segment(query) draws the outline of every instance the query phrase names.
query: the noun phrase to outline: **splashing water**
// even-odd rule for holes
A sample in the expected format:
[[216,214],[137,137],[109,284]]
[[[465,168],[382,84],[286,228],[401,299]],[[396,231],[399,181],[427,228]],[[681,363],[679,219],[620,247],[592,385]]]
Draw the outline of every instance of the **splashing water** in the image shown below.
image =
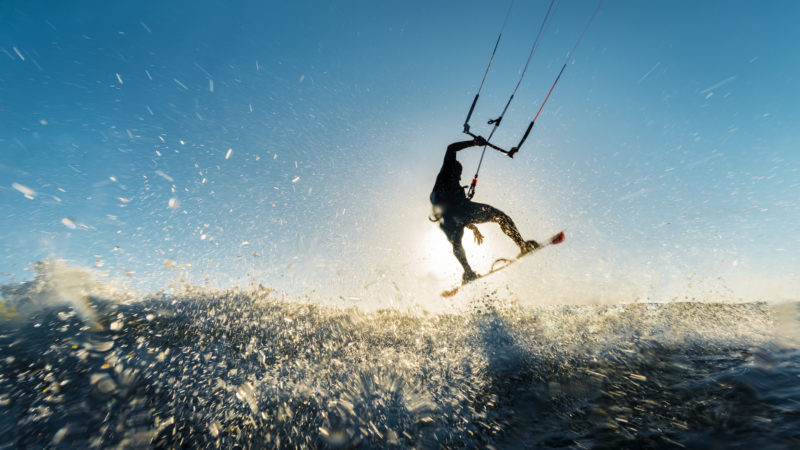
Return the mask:
[[77,286],[60,284],[51,266],[33,283],[3,289],[6,309],[14,307],[16,319],[3,321],[0,341],[0,429],[7,442],[19,447],[68,446],[313,446],[511,446],[524,442],[536,447],[592,446],[597,445],[648,446],[779,443],[797,440],[800,357],[795,347],[775,344],[776,307],[763,303],[736,304],[692,303],[525,307],[490,293],[454,311],[440,314],[336,308],[284,299],[269,289],[215,291],[189,287],[170,295],[115,297],[84,294],[84,302],[60,301],[42,303],[42,299],[66,298]]

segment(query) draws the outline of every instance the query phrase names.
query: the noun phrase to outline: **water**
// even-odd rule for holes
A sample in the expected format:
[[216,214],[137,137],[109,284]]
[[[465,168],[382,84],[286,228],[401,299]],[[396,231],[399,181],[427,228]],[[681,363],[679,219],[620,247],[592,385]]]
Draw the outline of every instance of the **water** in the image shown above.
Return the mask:
[[34,282],[3,288],[3,320],[0,335],[0,433],[5,447],[265,447],[396,447],[669,448],[790,448],[800,443],[800,352],[781,336],[783,327],[797,327],[798,304],[688,302],[528,307],[489,293],[447,313],[337,308],[288,299],[266,288],[215,291],[193,287],[144,297],[124,296],[81,281],[78,270],[45,264]]

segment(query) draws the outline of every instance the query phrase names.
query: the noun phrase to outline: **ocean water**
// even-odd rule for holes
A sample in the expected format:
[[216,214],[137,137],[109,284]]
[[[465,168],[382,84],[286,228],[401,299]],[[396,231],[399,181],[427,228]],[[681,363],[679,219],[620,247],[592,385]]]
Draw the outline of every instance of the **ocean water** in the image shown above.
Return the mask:
[[171,293],[136,296],[107,289],[80,270],[53,263],[39,264],[35,281],[3,286],[0,333],[0,434],[3,448],[259,447],[366,448],[395,447],[596,448],[795,448],[800,442],[800,352],[790,336],[798,324],[798,304],[686,302],[531,307],[505,300],[500,293],[485,293],[446,313],[340,308],[316,304],[309,299],[290,299],[262,286],[247,290],[213,290],[186,286]]

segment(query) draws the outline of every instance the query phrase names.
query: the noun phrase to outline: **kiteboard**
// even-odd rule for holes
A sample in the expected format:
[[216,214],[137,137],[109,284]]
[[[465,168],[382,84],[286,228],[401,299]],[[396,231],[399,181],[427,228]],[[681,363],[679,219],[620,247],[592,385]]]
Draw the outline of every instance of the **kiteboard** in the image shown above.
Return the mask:
[[441,294],[442,297],[451,297],[458,293],[461,287],[499,271],[509,266],[520,259],[524,257],[537,252],[546,247],[564,242],[565,238],[565,232],[561,231],[540,244],[540,246],[533,250],[520,255],[515,258],[499,258],[493,263],[489,272],[478,276],[474,279],[463,283],[463,284],[452,289],[443,291]]

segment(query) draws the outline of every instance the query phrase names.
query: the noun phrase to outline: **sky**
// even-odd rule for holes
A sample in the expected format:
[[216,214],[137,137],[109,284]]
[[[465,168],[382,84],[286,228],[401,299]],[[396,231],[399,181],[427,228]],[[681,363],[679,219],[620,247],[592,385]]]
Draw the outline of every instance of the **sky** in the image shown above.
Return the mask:
[[[164,289],[180,277],[193,283],[226,286],[260,283],[296,294],[323,293],[356,300],[376,284],[403,292],[410,284],[425,292],[459,281],[460,270],[443,235],[427,219],[429,194],[447,144],[464,138],[461,127],[506,14],[506,2],[238,2],[206,1],[85,3],[5,1],[0,12],[0,283],[30,280],[32,263],[51,257],[96,270],[146,291]],[[495,152],[486,155],[475,200],[506,210],[526,237],[543,238],[566,227],[569,241],[528,265],[532,276],[554,280],[553,289],[629,284],[658,296],[660,287],[673,286],[672,296],[708,279],[719,279],[730,289],[782,297],[800,287],[800,138],[794,128],[800,121],[800,60],[796,59],[800,3],[789,1],[763,2],[605,1],[542,113],[530,138],[513,161]],[[590,1],[562,1],[493,142],[506,148],[517,141],[534,114],[597,3]],[[517,80],[549,1],[516,1],[472,121],[473,132],[489,135],[487,120],[498,115]],[[484,225],[488,243],[480,247],[464,242],[478,272],[515,249],[495,228]],[[467,177],[476,169],[478,149],[459,154]]]

